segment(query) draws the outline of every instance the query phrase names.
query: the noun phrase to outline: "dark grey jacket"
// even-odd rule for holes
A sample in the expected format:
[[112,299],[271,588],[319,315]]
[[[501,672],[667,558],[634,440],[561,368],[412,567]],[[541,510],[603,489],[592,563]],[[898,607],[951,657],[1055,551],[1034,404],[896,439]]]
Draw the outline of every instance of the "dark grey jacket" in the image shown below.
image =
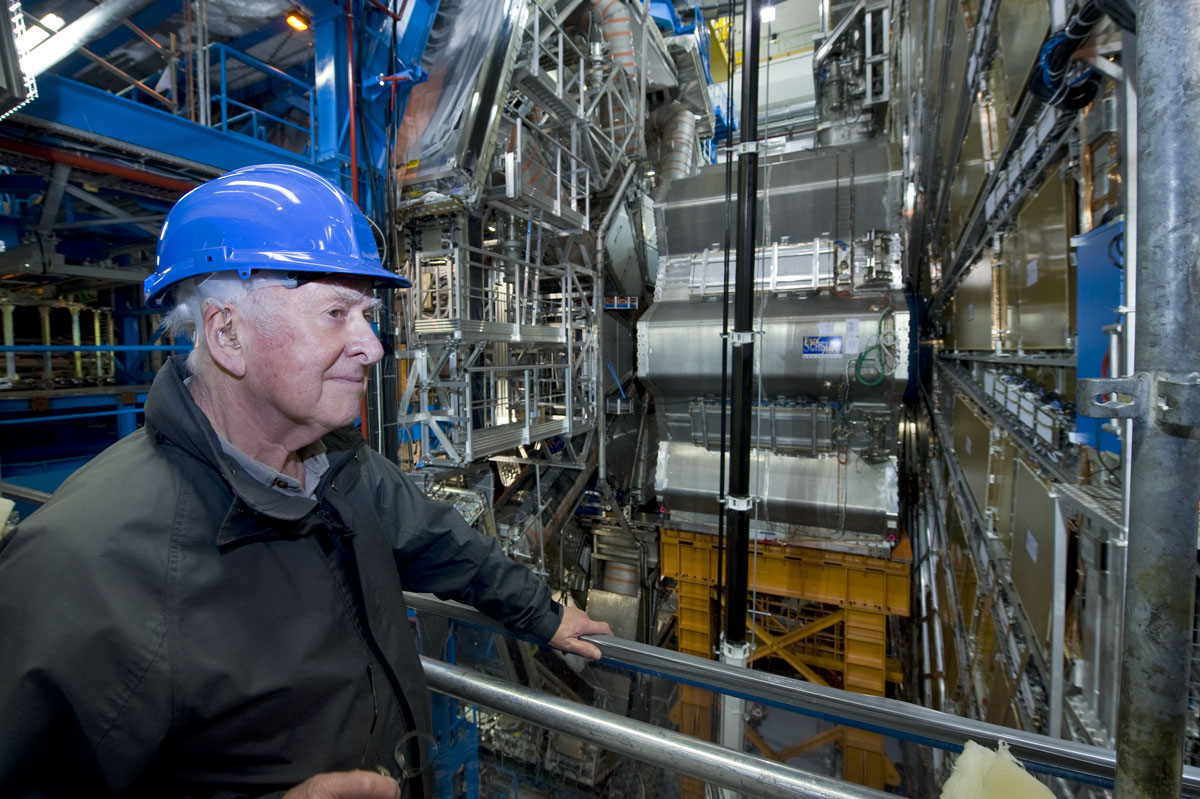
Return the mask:
[[[330,464],[314,499],[286,496],[248,477],[220,449],[217,437],[183,385],[183,364],[173,359],[160,371],[149,395],[145,427],[114,445],[72,476],[45,506],[25,520],[0,548],[0,797],[69,796],[238,797],[282,791],[319,772],[382,766],[399,777],[395,753],[399,745],[409,767],[428,755],[429,701],[401,588],[469,602],[516,631],[547,641],[555,634],[562,612],[544,583],[503,555],[496,542],[473,531],[451,507],[425,499],[399,469],[346,432],[325,438]],[[409,786],[413,796],[432,796],[431,767]]]

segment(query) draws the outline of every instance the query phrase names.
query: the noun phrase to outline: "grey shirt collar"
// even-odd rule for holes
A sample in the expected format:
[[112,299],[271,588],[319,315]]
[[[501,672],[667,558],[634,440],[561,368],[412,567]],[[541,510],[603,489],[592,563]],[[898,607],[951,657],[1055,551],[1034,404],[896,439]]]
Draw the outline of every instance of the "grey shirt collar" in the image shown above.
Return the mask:
[[329,468],[329,463],[324,444],[319,440],[299,451],[304,467],[304,480],[303,485],[298,481],[253,458],[240,450],[218,434],[218,438],[223,451],[229,456],[252,478],[286,495],[314,498],[317,487],[322,477]]

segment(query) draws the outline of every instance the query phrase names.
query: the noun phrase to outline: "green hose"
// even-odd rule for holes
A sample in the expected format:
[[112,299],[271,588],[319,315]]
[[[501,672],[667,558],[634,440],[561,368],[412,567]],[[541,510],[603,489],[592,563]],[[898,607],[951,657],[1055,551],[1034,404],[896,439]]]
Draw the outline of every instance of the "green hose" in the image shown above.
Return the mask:
[[[881,344],[874,344],[863,351],[858,357],[855,363],[855,376],[859,383],[865,386],[871,387],[876,386],[882,383],[885,377],[885,368],[882,356],[883,350]],[[864,379],[861,373],[861,369],[865,359],[873,351],[878,351],[879,355],[875,359],[878,366],[878,373],[873,380]]]

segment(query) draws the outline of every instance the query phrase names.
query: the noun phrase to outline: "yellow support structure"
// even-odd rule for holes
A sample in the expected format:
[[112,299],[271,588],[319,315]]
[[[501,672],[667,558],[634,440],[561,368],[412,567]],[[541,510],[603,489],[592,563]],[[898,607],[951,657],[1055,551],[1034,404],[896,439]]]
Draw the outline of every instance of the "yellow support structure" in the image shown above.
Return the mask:
[[710,37],[710,72],[714,83],[723,83],[728,80],[730,59],[726,45],[728,40],[730,21],[728,17],[719,17],[707,21]]
[[[755,636],[750,663],[772,656],[789,664],[800,677],[821,685],[840,678],[842,688],[879,697],[885,695],[887,682],[901,679],[897,663],[887,657],[887,616],[909,616],[911,563],[898,548],[896,560],[797,546],[760,543],[750,565],[751,587],[762,605],[786,610],[786,600],[803,599],[805,613],[748,617],[748,626]],[[660,562],[663,576],[677,581],[679,650],[712,659],[718,642],[719,612],[715,588],[721,575],[715,536],[697,532],[661,529]],[[884,750],[882,735],[846,728],[818,735],[819,743],[837,743],[843,748],[844,778],[878,789],[899,783],[899,777]],[[681,685],[680,700],[672,716],[682,731],[711,741],[713,694]],[[810,740],[767,756],[781,756],[818,744]],[[685,797],[700,796],[697,786],[681,782]],[[815,617],[811,602],[826,606]],[[765,743],[751,735],[750,740],[761,749]]]

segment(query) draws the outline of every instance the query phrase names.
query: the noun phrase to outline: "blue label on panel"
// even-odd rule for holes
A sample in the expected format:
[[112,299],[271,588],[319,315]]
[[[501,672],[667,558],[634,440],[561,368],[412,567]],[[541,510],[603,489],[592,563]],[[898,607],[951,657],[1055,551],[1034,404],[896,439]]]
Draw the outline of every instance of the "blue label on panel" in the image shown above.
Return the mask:
[[804,336],[802,342],[802,358],[840,358],[843,354],[843,336]]

